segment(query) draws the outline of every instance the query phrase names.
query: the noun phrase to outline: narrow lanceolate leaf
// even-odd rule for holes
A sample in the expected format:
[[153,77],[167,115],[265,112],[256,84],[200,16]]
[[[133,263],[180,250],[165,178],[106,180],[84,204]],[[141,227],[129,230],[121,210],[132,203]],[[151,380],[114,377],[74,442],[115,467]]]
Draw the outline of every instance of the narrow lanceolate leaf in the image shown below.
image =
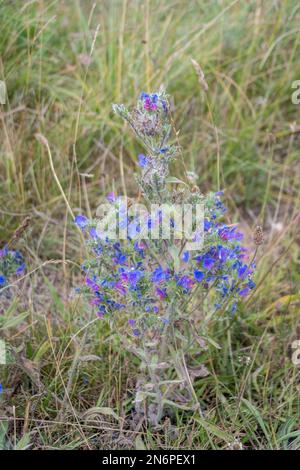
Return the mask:
[[167,177],[166,179],[166,183],[175,184],[182,184],[186,186],[188,185],[185,182],[180,179],[176,177]]
[[198,417],[193,419],[198,423],[209,433],[221,439],[227,443],[233,442],[234,440],[234,436],[228,432],[224,431],[219,427],[214,424],[209,422],[204,419]]
[[116,421],[120,421],[121,418],[116,414],[112,408],[108,407],[93,407],[89,409],[82,413],[82,418],[87,421],[91,420],[95,420],[97,417],[102,416],[108,416],[113,417]]
[[15,327],[25,320],[28,317],[29,313],[30,312],[24,312],[14,317],[12,317],[3,319],[3,323],[0,329],[0,330],[4,330],[10,328]]

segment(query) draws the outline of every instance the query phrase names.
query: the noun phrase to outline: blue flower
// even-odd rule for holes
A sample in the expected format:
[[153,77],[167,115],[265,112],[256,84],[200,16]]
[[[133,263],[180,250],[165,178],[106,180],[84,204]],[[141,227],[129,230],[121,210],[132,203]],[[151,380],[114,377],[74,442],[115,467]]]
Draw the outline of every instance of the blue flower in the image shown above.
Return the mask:
[[24,274],[22,273],[24,272],[26,267],[25,263],[23,263],[16,269],[15,273],[18,275]]
[[249,279],[247,284],[250,289],[254,289],[256,287],[256,283],[251,279]]
[[140,280],[143,276],[144,274],[142,271],[138,270],[133,270],[126,273],[126,274],[129,284],[133,287],[137,286],[136,285]]
[[212,226],[212,222],[208,221],[210,220],[205,219],[204,222],[204,231],[207,231],[205,232],[209,231],[209,230]]
[[84,229],[88,223],[88,218],[83,215],[79,215],[75,217],[75,224],[82,229]]
[[238,268],[238,278],[244,279],[246,277],[247,273],[248,266],[245,264]]
[[119,265],[125,264],[126,260],[126,255],[124,253],[120,252],[118,253],[117,253],[115,257],[113,259],[113,263],[116,264],[121,264]]
[[159,267],[155,269],[156,270],[152,273],[151,280],[153,282],[159,282],[167,280],[169,278],[169,274],[166,270],[165,272],[161,267]]
[[166,289],[164,289],[156,288],[156,293],[161,300],[165,299],[167,296],[167,294]]
[[144,168],[147,164],[148,161],[146,156],[143,154],[141,154],[138,156],[139,162],[140,167]]
[[190,255],[189,251],[185,251],[187,252],[184,252],[182,257],[182,261],[186,263],[189,261]]
[[140,97],[141,101],[142,100],[149,98],[149,94],[143,91],[142,90]]
[[2,286],[6,284],[6,277],[2,275],[0,275],[0,286]]
[[239,290],[239,295],[245,297],[248,295],[249,291],[250,290],[248,286],[247,286],[241,290]]
[[202,272],[198,270],[194,270],[194,276],[196,280],[196,281],[201,282],[205,276],[206,275]]
[[235,240],[239,241],[243,239],[243,235],[241,232],[237,232],[236,229],[238,228],[234,227],[223,226],[223,227],[218,230],[218,233],[221,239],[224,240]]
[[140,330],[138,329],[133,329],[133,335],[137,337],[140,336]]
[[180,277],[177,282],[177,285],[183,287],[183,289],[188,290],[192,289],[193,285],[194,284],[192,279],[189,277],[185,275],[181,277]]
[[218,248],[218,257],[219,259],[222,263],[226,261],[226,260],[229,255],[229,250],[225,248],[221,245],[219,245]]
[[237,302],[234,302],[231,308],[231,312],[234,313],[236,312],[237,308]]
[[98,236],[97,231],[95,227],[92,227],[90,230],[89,235],[90,233],[91,238],[98,238]]
[[204,268],[209,270],[213,267],[215,263],[215,259],[213,259],[213,258],[209,256],[205,256],[203,259],[202,263]]

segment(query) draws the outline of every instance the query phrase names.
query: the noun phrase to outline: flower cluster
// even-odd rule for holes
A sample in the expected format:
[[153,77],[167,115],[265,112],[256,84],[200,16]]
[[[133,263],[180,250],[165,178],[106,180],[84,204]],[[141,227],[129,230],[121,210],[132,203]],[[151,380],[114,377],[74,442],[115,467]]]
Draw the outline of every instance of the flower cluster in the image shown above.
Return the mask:
[[0,249],[0,294],[1,296],[1,291],[8,283],[10,278],[15,275],[19,276],[23,274],[25,270],[25,265],[24,260],[22,254],[18,251],[11,250],[5,245],[4,248]]
[[[229,226],[223,222],[224,207],[221,201],[221,194],[208,194],[206,201],[204,224],[204,245],[201,251],[186,251],[182,240],[172,241],[177,249],[177,257],[176,264],[161,240],[141,239],[140,220],[127,216],[119,219],[119,227],[127,229],[127,238],[123,240],[113,240],[101,235],[97,228],[97,222],[82,215],[76,217],[76,223],[86,235],[91,258],[82,265],[86,276],[86,291],[91,295],[90,303],[95,306],[99,317],[107,316],[111,317],[121,310],[132,329],[132,333],[136,336],[144,334],[152,328],[158,330],[178,316],[184,316],[205,298],[210,308],[217,312],[225,307],[226,311],[235,312],[240,298],[247,296],[255,286],[252,276],[255,264],[249,260],[247,249],[240,245],[243,236],[235,226]],[[147,217],[146,226],[150,227],[159,223],[159,213],[157,217]],[[108,199],[114,207],[118,207],[118,198],[109,194]],[[189,306],[183,310],[188,300]]]
[[[117,225],[120,230],[126,229],[126,237],[121,239],[111,239],[97,229],[97,220],[89,220],[83,215],[76,216],[76,222],[86,235],[91,257],[83,266],[86,276],[86,289],[91,297],[91,304],[95,306],[100,317],[107,315],[111,317],[121,310],[136,337],[152,328],[159,331],[165,324],[185,316],[197,308],[228,312],[236,312],[239,299],[248,295],[255,286],[252,276],[255,267],[254,260],[250,261],[247,251],[241,244],[243,237],[235,225],[227,225],[224,220],[226,209],[222,201],[223,192],[211,193],[204,197],[196,186],[191,188],[176,178],[179,188],[173,190],[168,178],[169,162],[176,154],[176,148],[168,145],[167,138],[170,132],[169,107],[165,91],[152,94],[142,93],[135,108],[130,111],[123,105],[114,105],[115,112],[127,120],[132,128],[144,143],[148,153],[139,155],[138,159],[141,172],[135,177],[147,203],[174,204],[193,204],[202,203],[204,207],[204,244],[200,251],[185,250],[186,240],[174,237],[170,240],[153,240],[144,233],[161,223],[159,210],[150,216],[147,213],[141,223],[141,217],[130,216],[126,201],[112,193],[108,194],[107,200],[119,215]],[[176,232],[175,220],[170,219],[171,229]],[[157,130],[149,133],[150,121]]]
[[[123,105],[113,105],[114,111],[127,121],[144,146],[144,153],[138,155],[139,170],[136,179],[141,197],[128,199],[110,192],[107,196],[108,213],[101,219],[89,220],[85,215],[77,215],[75,222],[85,234],[89,257],[82,265],[85,276],[85,286],[79,290],[86,293],[99,318],[108,318],[120,337],[127,336],[124,345],[139,342],[138,354],[149,373],[145,383],[151,381],[155,394],[150,395],[155,411],[150,421],[157,424],[163,415],[162,388],[166,397],[172,397],[172,387],[166,389],[166,377],[162,378],[161,364],[167,364],[170,370],[180,370],[184,354],[174,353],[179,341],[174,339],[176,333],[183,343],[186,352],[193,332],[186,333],[182,325],[206,318],[222,318],[236,313],[239,303],[256,286],[252,278],[255,267],[255,256],[250,257],[246,248],[242,246],[243,235],[235,225],[230,224],[223,201],[223,192],[211,193],[204,196],[188,173],[185,181],[169,176],[169,163],[175,158],[178,148],[168,142],[171,129],[170,108],[166,94],[163,90],[158,93],[142,93],[135,107],[129,110]],[[192,236],[177,216],[177,208],[202,208],[201,225],[197,217],[191,217]],[[182,403],[194,396],[187,381],[186,396],[181,396]],[[148,394],[148,390],[142,390],[144,398]]]

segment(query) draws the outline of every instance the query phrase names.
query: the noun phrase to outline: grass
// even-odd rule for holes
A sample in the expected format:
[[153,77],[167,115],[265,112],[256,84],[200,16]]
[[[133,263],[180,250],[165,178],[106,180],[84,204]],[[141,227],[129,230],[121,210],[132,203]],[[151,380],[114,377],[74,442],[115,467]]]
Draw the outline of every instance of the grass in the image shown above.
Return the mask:
[[[15,300],[1,301],[1,333],[9,347],[11,364],[1,368],[1,380],[5,389],[0,402],[0,445],[15,448],[53,449],[127,448],[216,449],[237,445],[236,441],[251,449],[283,449],[300,447],[299,369],[291,362],[291,343],[300,337],[299,311],[300,259],[299,239],[300,183],[298,106],[291,103],[292,82],[300,77],[299,5],[295,0],[271,1],[189,1],[152,1],[51,1],[11,2],[1,0],[0,4],[1,24],[0,51],[0,80],[7,82],[8,102],[0,107],[0,244],[10,239],[17,227],[28,214],[32,219],[30,228],[18,244],[30,262],[29,274],[15,286]],[[131,393],[134,387],[138,362],[124,353],[106,324],[95,320],[88,307],[72,293],[72,288],[80,283],[80,263],[84,255],[82,240],[74,228],[62,190],[73,213],[93,213],[101,197],[113,187],[130,195],[136,190],[132,176],[139,146],[111,111],[111,102],[133,103],[140,90],[155,90],[163,83],[174,100],[174,120],[186,167],[199,175],[198,183],[203,192],[217,189],[218,183],[224,188],[234,223],[239,221],[251,245],[251,231],[258,223],[264,226],[265,242],[258,254],[258,287],[227,331],[223,324],[215,325],[210,335],[219,344],[219,350],[213,346],[200,358],[211,374],[196,380],[194,387],[206,415],[202,420],[191,414],[179,413],[158,432],[129,421]],[[190,58],[202,65],[209,88],[205,95]],[[174,170],[180,178],[182,163]],[[51,158],[44,143],[46,138],[49,145]]]

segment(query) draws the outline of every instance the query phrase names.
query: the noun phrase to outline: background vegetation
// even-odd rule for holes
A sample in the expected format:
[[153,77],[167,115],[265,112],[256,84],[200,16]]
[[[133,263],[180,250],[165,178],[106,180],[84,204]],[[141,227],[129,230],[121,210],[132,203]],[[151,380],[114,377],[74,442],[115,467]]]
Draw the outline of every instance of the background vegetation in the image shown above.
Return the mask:
[[[32,217],[29,229],[16,245],[27,257],[28,275],[14,286],[12,299],[0,299],[1,335],[7,342],[11,364],[1,366],[0,445],[12,448],[171,448],[216,449],[230,446],[259,449],[300,448],[299,369],[291,361],[291,343],[300,337],[299,311],[300,257],[299,239],[300,183],[299,138],[299,105],[291,104],[292,82],[300,78],[300,5],[296,0],[242,1],[169,0],[25,1],[1,0],[0,5],[1,28],[0,43],[0,79],[6,82],[9,100],[0,109],[0,239],[3,246],[26,216]],[[58,185],[59,180],[74,213],[92,214],[102,196],[112,189],[134,194],[135,186],[132,177],[140,147],[111,111],[112,102],[134,103],[141,90],[154,91],[164,84],[173,101],[173,117],[186,168],[199,174],[198,184],[203,192],[217,189],[219,177],[234,222],[239,221],[251,247],[251,232],[258,223],[264,227],[265,242],[258,255],[258,288],[237,316],[230,330],[218,329],[210,333],[220,348],[211,347],[198,359],[211,371],[209,376],[196,379],[194,386],[205,413],[205,419],[179,413],[159,431],[148,430],[143,423],[129,423],[130,399],[139,363],[123,352],[104,323],[95,319],[89,308],[72,295],[72,288],[81,282],[79,265],[84,255],[82,240],[75,229]],[[205,94],[191,61],[192,57],[204,70],[209,89]],[[180,178],[182,170],[180,163],[175,171]],[[51,159],[43,138],[49,142]]]

